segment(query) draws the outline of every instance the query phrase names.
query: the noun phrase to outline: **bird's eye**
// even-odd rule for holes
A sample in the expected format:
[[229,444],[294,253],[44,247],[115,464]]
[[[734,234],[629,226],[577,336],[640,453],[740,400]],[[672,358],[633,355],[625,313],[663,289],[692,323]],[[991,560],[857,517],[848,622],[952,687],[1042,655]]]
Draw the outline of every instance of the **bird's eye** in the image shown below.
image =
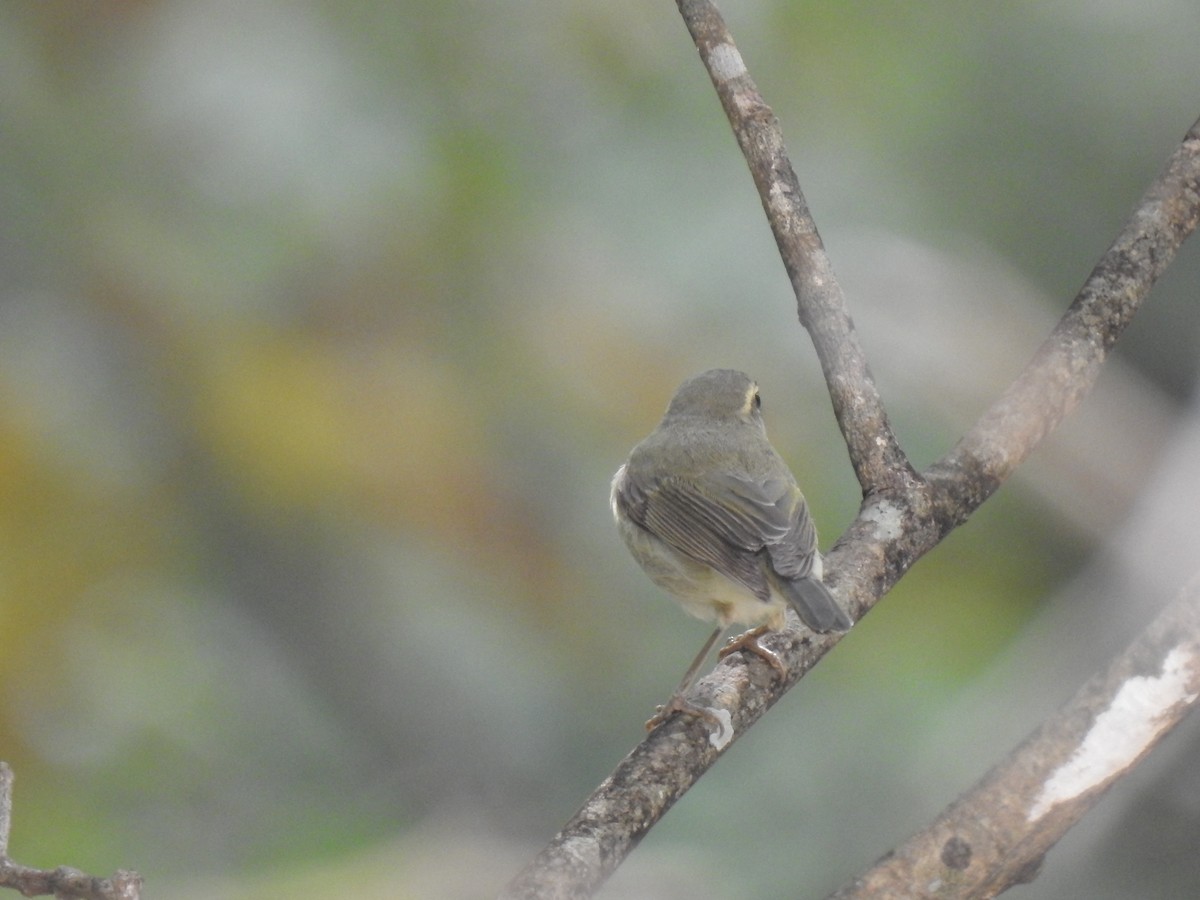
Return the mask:
[[753,404],[756,409],[761,408],[761,398],[759,392],[755,390],[753,397]]

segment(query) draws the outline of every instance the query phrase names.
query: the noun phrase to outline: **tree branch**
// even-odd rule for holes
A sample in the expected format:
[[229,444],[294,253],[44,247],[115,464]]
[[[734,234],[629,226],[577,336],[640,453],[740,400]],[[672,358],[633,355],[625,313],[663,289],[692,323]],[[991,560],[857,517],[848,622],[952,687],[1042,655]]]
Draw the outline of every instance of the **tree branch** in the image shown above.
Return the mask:
[[[895,439],[838,286],[784,148],[777,121],[759,95],[719,14],[708,0],[676,0],[748,162],[796,295],[800,320],[810,331],[822,363],[835,411],[865,497],[858,516],[826,557],[826,579],[859,619],[914,563],[971,514],[1090,391],[1108,352],[1200,216],[1200,121],[1192,127],[1066,314],[1023,373],[952,450],[922,475],[913,472]],[[591,895],[662,816],[728,747],[837,643],[839,635],[816,635],[793,628],[763,638],[788,666],[788,676],[779,682],[762,660],[732,654],[692,690],[695,703],[730,713],[731,735],[708,735],[704,723],[693,717],[675,717],[634,748],[539,855],[509,884],[504,898],[583,898]]]
[[926,477],[936,485],[941,515],[952,525],[955,516],[972,511],[997,488],[1043,439],[1089,394],[1107,354],[1146,298],[1150,288],[1173,259],[1182,242],[1195,230],[1200,209],[1200,120],[1191,127],[1112,245],[1091,273],[1070,308],[1018,378],[948,454],[931,467]]
[[139,900],[142,883],[139,873],[120,869],[109,878],[96,878],[71,867],[62,866],[52,870],[41,870],[19,865],[8,857],[8,845],[12,815],[12,792],[14,777],[11,767],[5,762],[0,761],[0,886],[15,889],[26,897],[51,895],[64,900]]
[[892,430],[844,298],[786,150],[777,118],[759,93],[719,12],[709,0],[677,0],[677,5],[715,87],[751,173],[796,297],[799,320],[810,332],[828,384],[834,412],[848,447],[850,460],[865,496],[904,486],[914,474]]
[[1128,648],[1113,659],[1106,670],[1090,679],[1064,707],[1045,721],[1019,748],[949,807],[927,829],[881,860],[876,866],[831,896],[837,900],[862,900],[885,897],[946,899],[992,897],[1011,886],[1033,880],[1046,853],[1122,776],[1131,771],[1200,699],[1200,578],[1195,578]]

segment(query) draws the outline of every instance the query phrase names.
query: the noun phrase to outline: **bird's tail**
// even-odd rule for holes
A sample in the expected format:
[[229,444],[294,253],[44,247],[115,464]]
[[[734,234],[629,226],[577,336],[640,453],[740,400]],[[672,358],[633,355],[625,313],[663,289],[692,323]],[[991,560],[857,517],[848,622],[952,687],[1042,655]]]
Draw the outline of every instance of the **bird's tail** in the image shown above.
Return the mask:
[[840,608],[830,592],[822,582],[812,577],[803,577],[789,580],[780,578],[776,581],[781,592],[791,605],[805,625],[818,633],[843,632],[849,630],[853,623],[849,616]]

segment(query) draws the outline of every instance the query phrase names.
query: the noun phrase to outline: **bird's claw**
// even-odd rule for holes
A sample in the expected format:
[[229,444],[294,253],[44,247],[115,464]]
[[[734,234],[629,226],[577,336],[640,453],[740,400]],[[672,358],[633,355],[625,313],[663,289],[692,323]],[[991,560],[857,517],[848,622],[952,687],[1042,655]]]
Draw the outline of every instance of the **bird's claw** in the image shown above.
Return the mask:
[[680,694],[674,694],[666,704],[657,706],[655,714],[645,723],[646,730],[651,731],[659,725],[664,723],[676,713],[694,716],[703,719],[717,729],[721,729],[725,726],[713,710],[690,702]]
[[785,678],[787,674],[787,668],[780,656],[774,651],[761,644],[760,638],[771,630],[766,626],[759,626],[733,638],[718,652],[718,656],[723,659],[732,653],[742,650],[747,650],[757,655],[772,667],[781,678]]

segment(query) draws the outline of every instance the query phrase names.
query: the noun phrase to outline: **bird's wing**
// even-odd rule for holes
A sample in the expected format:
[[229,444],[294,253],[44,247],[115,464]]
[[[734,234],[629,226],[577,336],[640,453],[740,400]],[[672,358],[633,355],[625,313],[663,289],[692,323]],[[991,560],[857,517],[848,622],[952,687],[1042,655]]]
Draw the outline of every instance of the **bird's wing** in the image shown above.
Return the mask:
[[752,524],[758,528],[763,540],[760,546],[767,550],[773,571],[786,579],[796,579],[808,576],[812,568],[817,542],[815,527],[801,493],[792,479],[780,477],[759,479],[722,474],[719,480],[726,492],[725,497],[736,497],[742,505],[738,508],[753,512]]
[[791,483],[787,508],[789,525],[785,534],[779,540],[767,545],[773,571],[787,579],[800,579],[809,576],[813,568],[814,558],[817,552],[817,536],[815,526],[798,488]]
[[[796,529],[795,486],[786,478],[753,479],[726,475],[708,476],[700,479],[671,476],[640,478],[634,473],[626,472],[613,497],[629,518],[683,554],[705,564],[748,589],[766,602],[771,592],[760,553],[768,548],[774,562],[774,547],[787,540]],[[786,558],[796,567],[791,554]]]

